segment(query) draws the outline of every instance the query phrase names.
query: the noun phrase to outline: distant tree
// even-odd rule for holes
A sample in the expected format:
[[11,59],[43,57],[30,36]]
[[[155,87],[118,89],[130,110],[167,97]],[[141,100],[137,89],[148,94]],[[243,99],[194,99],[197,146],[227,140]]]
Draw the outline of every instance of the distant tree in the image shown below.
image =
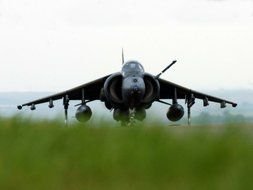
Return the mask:
[[199,125],[207,124],[211,125],[216,124],[238,124],[253,123],[253,117],[248,117],[244,116],[241,114],[235,114],[237,115],[232,114],[228,111],[225,111],[221,114],[223,115],[214,115],[207,112],[203,112],[196,116],[192,119],[193,123]]

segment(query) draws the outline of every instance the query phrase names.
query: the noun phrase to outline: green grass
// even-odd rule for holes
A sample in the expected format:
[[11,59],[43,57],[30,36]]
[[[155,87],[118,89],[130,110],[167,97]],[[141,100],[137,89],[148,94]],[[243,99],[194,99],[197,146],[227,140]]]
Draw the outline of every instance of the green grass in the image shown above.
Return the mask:
[[153,124],[149,126],[137,126],[133,128],[121,127],[110,127],[109,123],[101,123],[101,127],[74,125],[65,128],[60,122],[46,121],[31,121],[14,117],[13,119],[0,119],[0,190],[10,189],[27,190],[31,189],[42,190],[66,190],[89,189],[93,190],[100,189],[116,190],[141,189],[213,189],[253,189],[253,126],[225,126],[209,127],[205,126],[191,127],[168,127]]

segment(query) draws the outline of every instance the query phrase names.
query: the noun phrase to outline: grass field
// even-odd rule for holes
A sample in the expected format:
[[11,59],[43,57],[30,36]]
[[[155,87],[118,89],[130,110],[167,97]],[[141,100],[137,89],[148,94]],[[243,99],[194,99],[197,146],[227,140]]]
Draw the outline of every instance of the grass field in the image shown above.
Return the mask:
[[109,123],[104,122],[97,126],[90,126],[72,125],[66,128],[61,122],[45,121],[31,121],[14,117],[13,119],[0,119],[0,190],[27,190],[31,189],[38,190],[52,190],[106,189],[110,190],[147,189],[220,189],[253,189],[253,126],[224,126],[210,127],[206,126],[190,127],[169,127],[152,124],[148,126],[137,126],[133,128],[121,127],[110,127]]

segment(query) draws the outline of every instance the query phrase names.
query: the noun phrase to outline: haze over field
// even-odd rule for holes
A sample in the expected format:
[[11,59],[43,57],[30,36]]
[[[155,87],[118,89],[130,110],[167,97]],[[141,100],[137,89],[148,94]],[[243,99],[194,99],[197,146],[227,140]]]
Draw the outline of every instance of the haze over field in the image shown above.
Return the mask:
[[59,1],[55,0],[0,0],[0,62],[1,66],[0,73],[0,91],[61,91],[119,70],[121,66],[121,47],[125,48],[126,59],[136,59],[143,63],[147,71],[156,74],[175,58],[179,61],[175,67],[163,76],[164,78],[195,89],[204,89],[213,90],[218,89],[253,88],[252,70],[253,18],[253,0],[177,0],[167,1],[159,0],[139,1],[129,0],[121,2],[114,0],[90,0],[84,1],[78,0],[74,1],[66,0]]

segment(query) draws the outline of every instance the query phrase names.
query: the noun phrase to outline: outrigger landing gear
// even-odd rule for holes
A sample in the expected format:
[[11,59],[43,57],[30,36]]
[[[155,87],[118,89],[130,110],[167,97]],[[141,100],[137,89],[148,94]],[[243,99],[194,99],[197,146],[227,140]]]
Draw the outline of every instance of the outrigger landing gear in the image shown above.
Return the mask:
[[191,106],[190,108],[187,104],[187,111],[188,115],[187,113],[188,126],[192,125],[191,124]]
[[187,111],[188,117],[187,115],[188,122],[188,126],[191,126],[191,108],[195,103],[195,98],[193,94],[191,94],[190,97],[186,98],[187,107]]
[[65,125],[68,125],[68,112],[69,102],[69,98],[67,94],[63,99],[64,112],[65,116]]

